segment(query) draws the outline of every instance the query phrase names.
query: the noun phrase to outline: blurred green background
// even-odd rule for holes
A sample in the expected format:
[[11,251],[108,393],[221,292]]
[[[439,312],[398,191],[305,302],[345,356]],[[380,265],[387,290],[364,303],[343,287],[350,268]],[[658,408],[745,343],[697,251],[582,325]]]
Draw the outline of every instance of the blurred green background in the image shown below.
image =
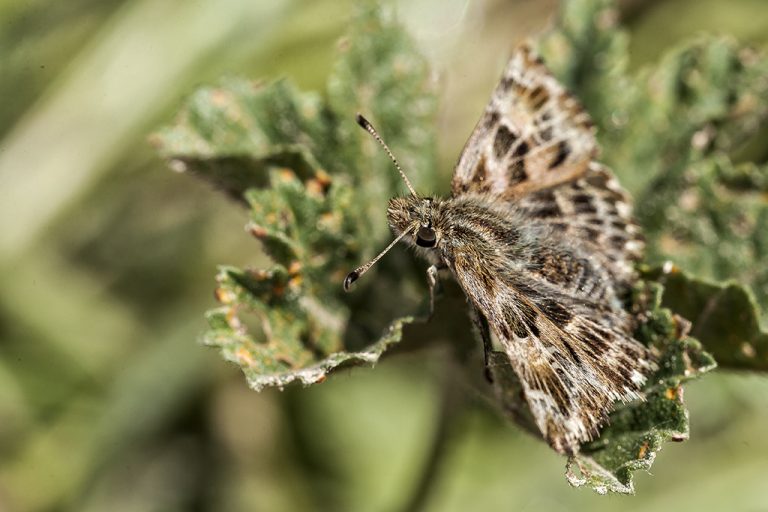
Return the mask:
[[[337,375],[318,387],[256,393],[249,391],[238,369],[194,343],[205,324],[201,313],[213,305],[215,265],[259,266],[266,263],[257,243],[244,232],[246,213],[201,182],[169,171],[147,142],[148,134],[171,119],[186,94],[226,73],[270,80],[286,75],[304,89],[322,89],[354,3],[350,0],[66,0],[0,0],[0,511],[341,510],[398,511],[413,499],[440,418],[437,403],[446,378],[441,352],[389,357],[374,370],[358,369]],[[636,497],[602,496],[569,487],[563,477],[563,458],[509,425],[480,403],[457,403],[447,449],[426,499],[426,510],[768,510],[768,380],[757,375],[717,373],[686,387],[691,414],[691,441],[664,449],[649,475],[638,475]],[[440,76],[440,159],[446,187],[452,167],[514,44],[547,28],[558,6],[553,0],[403,0],[394,3],[400,18],[410,29]],[[631,32],[632,67],[639,68],[679,42],[701,32],[727,33],[764,49],[768,42],[768,3],[764,0],[620,1],[623,22]]]

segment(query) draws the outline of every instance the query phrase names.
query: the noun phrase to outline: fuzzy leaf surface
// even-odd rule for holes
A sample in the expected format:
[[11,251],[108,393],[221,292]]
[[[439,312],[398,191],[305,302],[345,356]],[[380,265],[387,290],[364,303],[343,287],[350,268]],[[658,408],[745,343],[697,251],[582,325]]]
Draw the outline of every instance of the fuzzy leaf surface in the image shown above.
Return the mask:
[[[194,92],[172,125],[155,134],[153,141],[174,170],[189,172],[207,181],[249,208],[248,228],[273,263],[266,269],[219,268],[216,296],[221,305],[207,313],[209,329],[203,336],[204,344],[219,348],[224,358],[239,365],[253,389],[285,385],[295,381],[310,384],[324,380],[327,374],[339,367],[375,363],[384,351],[400,340],[403,326],[413,321],[421,299],[395,279],[367,279],[356,295],[344,295],[341,285],[347,272],[371,256],[388,234],[384,212],[386,201],[402,187],[388,160],[373,140],[353,123],[356,112],[363,112],[376,124],[405,164],[418,171],[424,186],[435,173],[432,123],[436,107],[426,62],[415,49],[414,44],[389,13],[370,4],[359,8],[349,36],[340,45],[340,53],[325,94],[301,92],[284,79],[266,85],[241,78],[229,78]],[[366,301],[386,301],[394,306],[379,308],[381,315],[369,315]],[[413,265],[394,258],[388,265],[402,265],[405,278]]]

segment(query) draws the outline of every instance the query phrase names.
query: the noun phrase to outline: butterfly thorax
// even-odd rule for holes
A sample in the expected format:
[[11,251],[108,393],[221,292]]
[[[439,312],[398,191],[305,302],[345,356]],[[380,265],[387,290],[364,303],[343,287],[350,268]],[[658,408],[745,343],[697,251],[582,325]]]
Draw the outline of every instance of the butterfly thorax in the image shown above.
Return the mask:
[[[621,312],[621,304],[617,298],[618,292],[613,286],[615,282],[604,265],[576,240],[532,215],[530,211],[509,201],[502,201],[484,194],[469,194],[446,199],[413,197],[394,198],[390,202],[387,214],[391,227],[397,236],[405,231],[409,233],[403,239],[432,264],[449,268],[456,275],[457,265],[474,268],[472,274],[478,276],[478,286],[486,291],[490,299],[502,287],[525,287],[527,293],[535,293],[529,285],[535,283],[540,294],[566,291],[591,303],[597,302],[616,312]],[[419,240],[419,234],[425,227],[434,232],[434,245],[426,248]]]

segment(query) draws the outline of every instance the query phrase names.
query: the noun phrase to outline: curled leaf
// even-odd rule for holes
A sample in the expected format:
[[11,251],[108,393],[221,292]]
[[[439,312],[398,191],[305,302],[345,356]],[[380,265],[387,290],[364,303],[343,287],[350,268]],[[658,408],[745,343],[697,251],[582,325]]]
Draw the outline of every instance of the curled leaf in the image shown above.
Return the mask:
[[693,278],[672,265],[647,272],[650,276],[662,283],[665,289],[663,304],[693,321],[692,332],[715,358],[719,366],[725,369],[735,369],[768,371],[768,333],[761,329],[758,308],[752,295],[745,287],[734,282],[715,283]]
[[[209,330],[203,335],[204,344],[219,348],[226,359],[240,365],[251,387],[282,386],[295,381],[310,384],[322,381],[329,372],[344,366],[375,363],[384,351],[400,340],[403,326],[415,320],[411,313],[421,302],[401,283],[386,278],[364,284],[364,294],[344,295],[341,285],[347,272],[372,255],[376,242],[387,233],[383,207],[401,184],[390,163],[365,133],[355,126],[354,115],[361,111],[372,117],[405,164],[419,170],[422,184],[434,173],[434,152],[430,127],[436,107],[426,64],[403,29],[383,10],[369,4],[361,7],[330,80],[326,97],[301,92],[284,80],[265,85],[238,78],[225,79],[217,86],[203,88],[193,94],[172,125],[155,134],[154,141],[173,169],[189,172],[214,184],[249,209],[248,232],[257,239],[273,264],[267,269],[220,268],[216,296],[222,306],[207,312]],[[366,300],[388,300],[394,307],[379,307],[380,315],[369,315]]]

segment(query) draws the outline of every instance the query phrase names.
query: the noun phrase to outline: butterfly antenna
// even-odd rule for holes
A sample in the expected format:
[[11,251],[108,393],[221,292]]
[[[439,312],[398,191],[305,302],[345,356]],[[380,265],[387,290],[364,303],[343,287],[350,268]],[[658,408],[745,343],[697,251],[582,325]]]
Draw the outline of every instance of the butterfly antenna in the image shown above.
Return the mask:
[[412,185],[400,166],[394,155],[369,121],[359,113],[356,116],[356,120],[359,125],[374,137],[377,141],[384,149],[394,164],[401,176],[407,187],[413,196],[416,197],[417,195]]
[[344,290],[348,292],[350,290],[350,286],[362,276],[366,272],[382,257],[398,242],[408,233],[408,230],[404,231],[395,239],[380,253],[373,259],[367,263],[357,268],[348,274],[345,279],[343,285]]

